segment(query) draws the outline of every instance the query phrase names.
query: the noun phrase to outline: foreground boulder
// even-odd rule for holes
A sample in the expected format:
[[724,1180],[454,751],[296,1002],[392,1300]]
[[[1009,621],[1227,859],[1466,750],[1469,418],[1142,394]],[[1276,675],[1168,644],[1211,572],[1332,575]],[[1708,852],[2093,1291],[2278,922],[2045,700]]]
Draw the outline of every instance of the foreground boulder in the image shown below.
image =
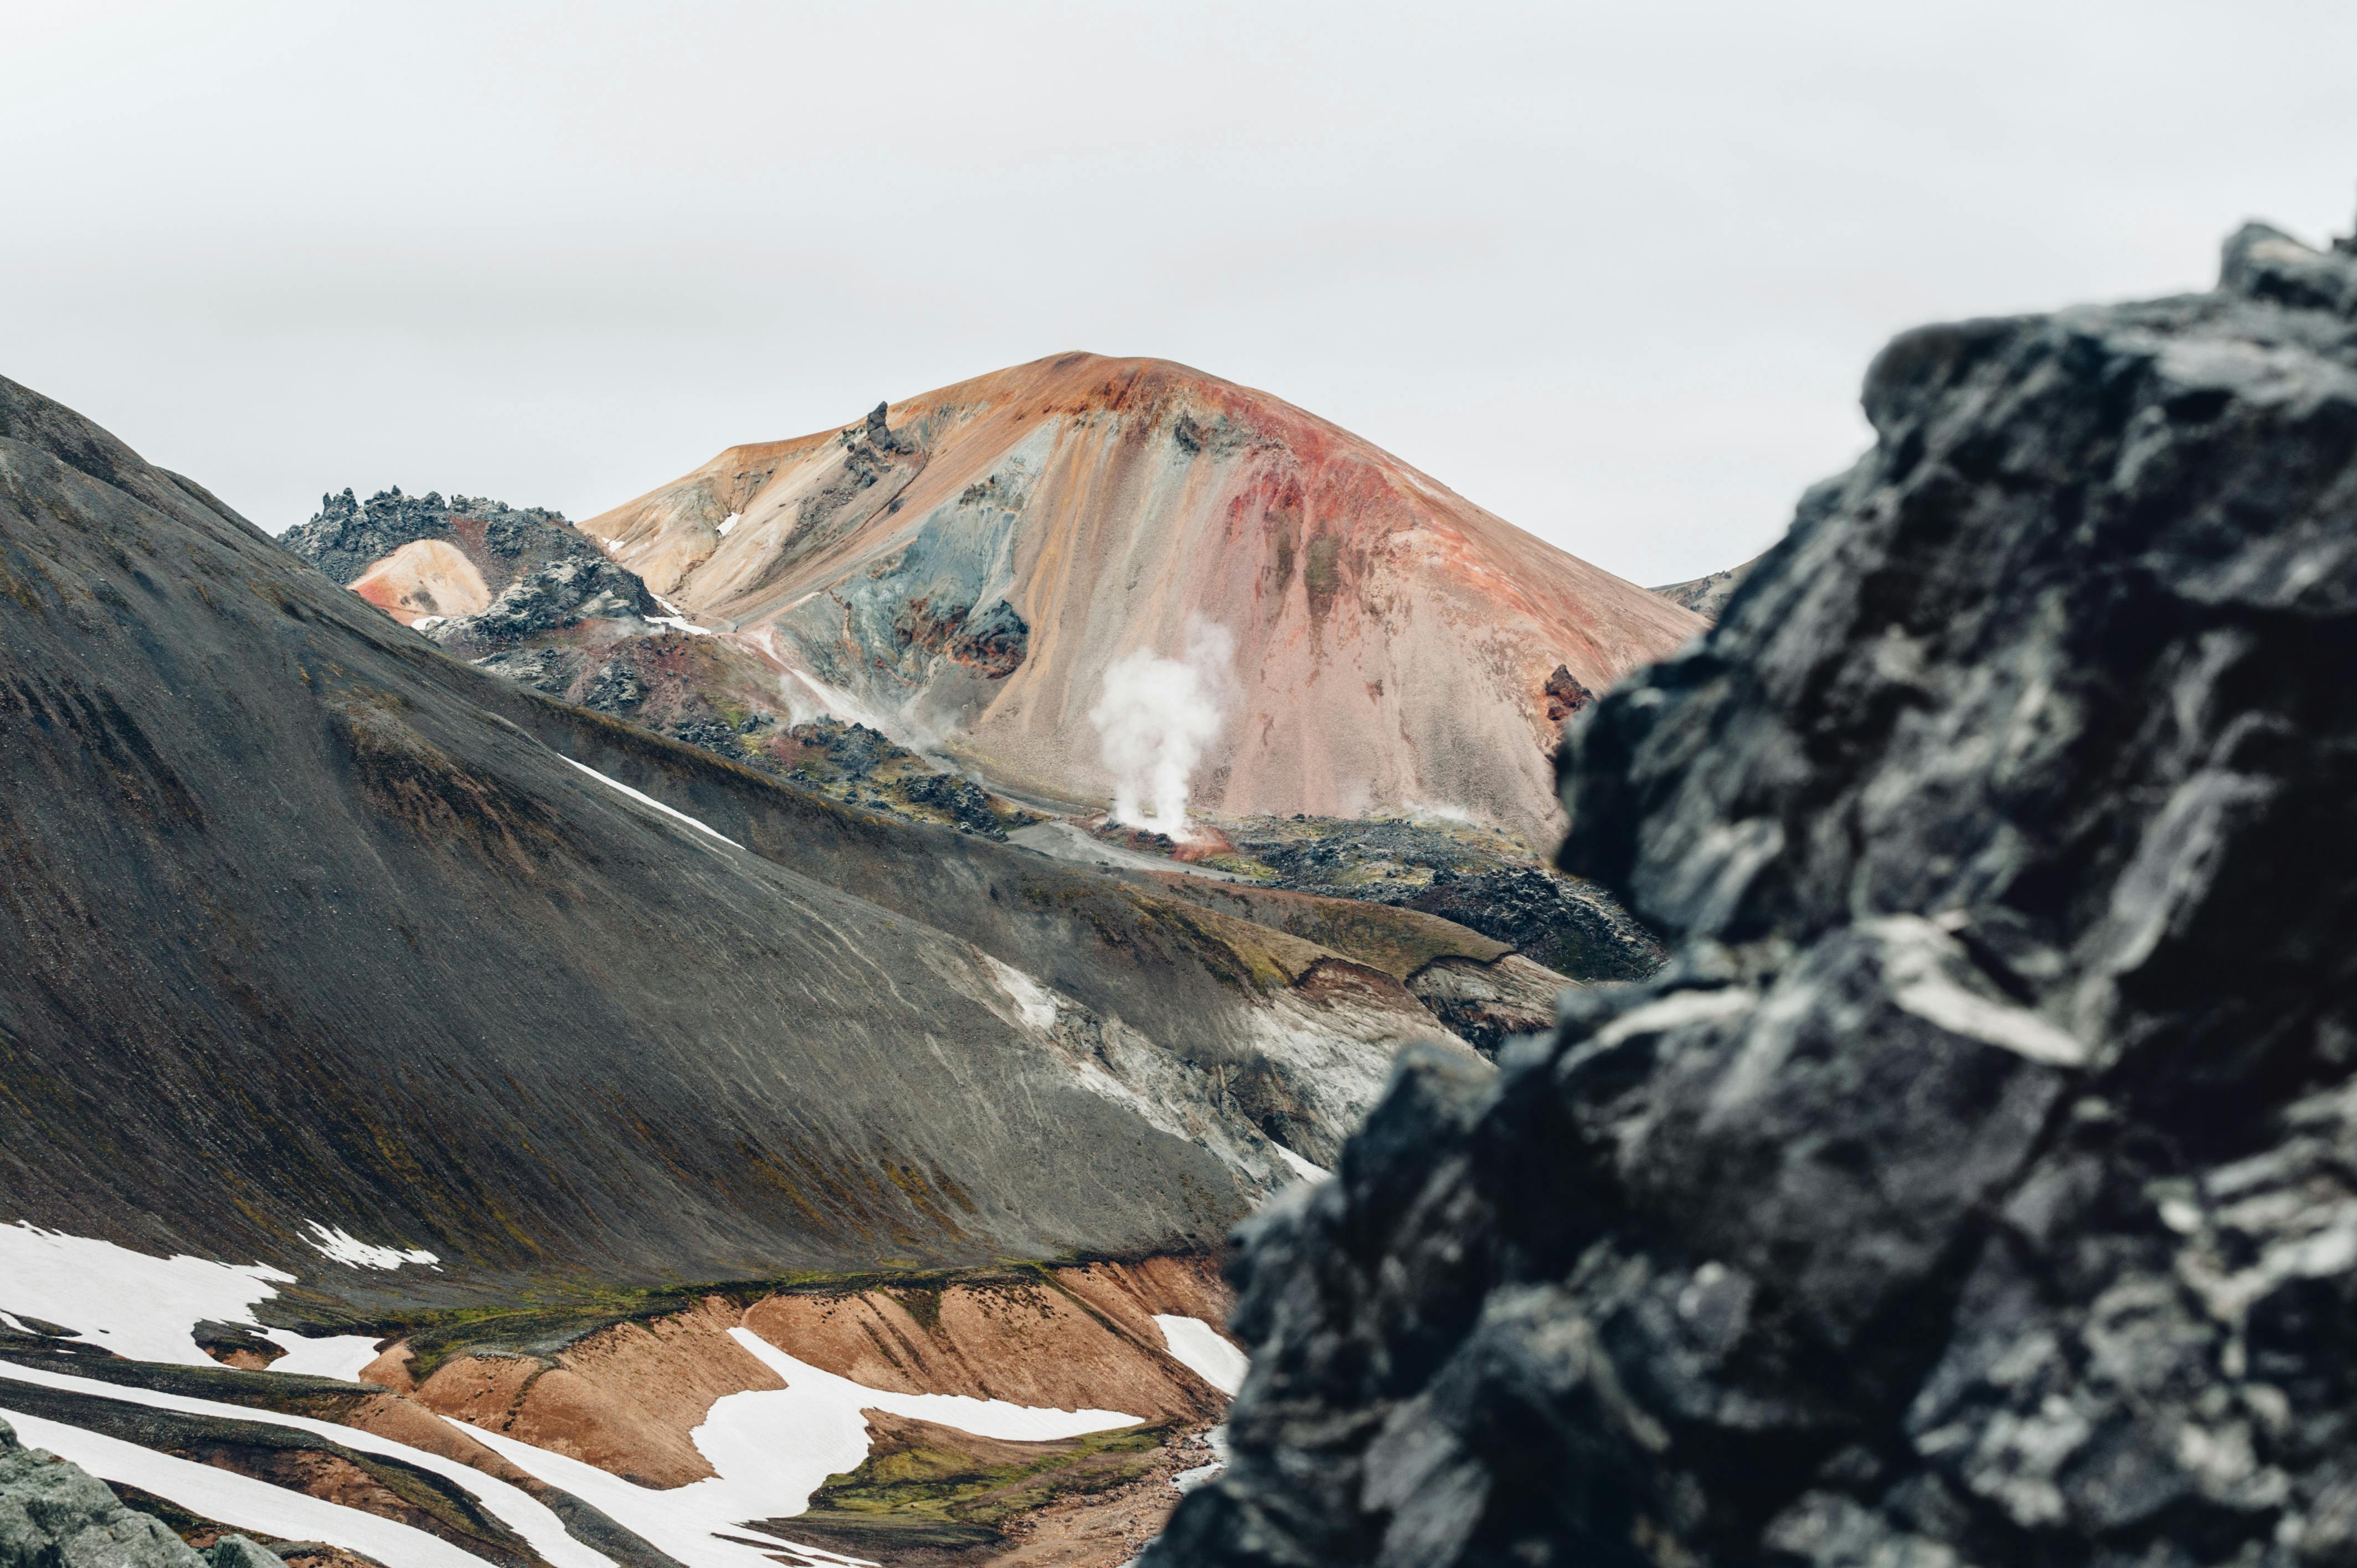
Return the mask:
[[1226,1475],[1185,1501],[1149,1564],[1800,1563],[2352,1563],[2357,1542],[2357,259],[2252,227],[2229,242],[2221,287],[2201,296],[1918,330],[1884,350],[1864,389],[1878,445],[1853,471],[1815,489],[1706,639],[1608,695],[1576,735],[1565,778],[1566,869],[1603,881],[1676,950],[1652,981],[1569,995],[1556,1036],[1508,1048],[1492,1083],[1436,1058],[1409,1061],[1329,1182],[1285,1199],[1246,1227],[1234,1328],[1254,1348]]
[[24,1448],[8,1423],[0,1420],[0,1568],[285,1568],[278,1556],[241,1535],[227,1535],[203,1552],[189,1547],[157,1518],[125,1508],[105,1484],[74,1465],[44,1450]]

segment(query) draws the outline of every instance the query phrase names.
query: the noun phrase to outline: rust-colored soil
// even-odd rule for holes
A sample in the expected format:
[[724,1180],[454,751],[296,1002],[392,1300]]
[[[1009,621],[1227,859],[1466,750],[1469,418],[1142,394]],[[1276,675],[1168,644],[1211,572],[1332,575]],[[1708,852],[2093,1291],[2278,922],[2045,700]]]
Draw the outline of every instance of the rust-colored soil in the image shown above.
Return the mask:
[[1152,1421],[1213,1419],[1225,1399],[1168,1357],[1152,1315],[1160,1312],[1225,1321],[1224,1286],[1192,1261],[1165,1260],[1150,1265],[1103,1264],[1054,1271],[1049,1281],[919,1292],[871,1291],[851,1298],[779,1294],[758,1304],[745,1315],[746,1327],[802,1359],[866,1385],[897,1391],[964,1394],[1039,1406],[1117,1409]]
[[[735,1391],[783,1387],[777,1378],[726,1336],[740,1319],[732,1308],[714,1298],[696,1309],[645,1323],[621,1323],[589,1336],[549,1361],[513,1356],[464,1355],[447,1359],[424,1383],[405,1390],[424,1407],[580,1460],[645,1485],[669,1487],[708,1477],[714,1473],[688,1436],[719,1397]],[[376,1376],[388,1358],[382,1358],[368,1375]]]
[[1145,1418],[1142,1431],[1060,1444],[1006,1444],[871,1411],[877,1446],[867,1466],[841,1482],[856,1497],[828,1539],[889,1540],[892,1564],[1010,1563],[1075,1567],[1125,1562],[1154,1531],[1177,1498],[1167,1477],[1207,1458],[1194,1436],[1223,1415],[1227,1399],[1168,1355],[1155,1314],[1193,1316],[1223,1326],[1231,1297],[1211,1258],[1166,1257],[1079,1265],[934,1289],[881,1287],[848,1294],[778,1293],[741,1309],[717,1295],[667,1317],[608,1326],[549,1357],[481,1352],[452,1354],[419,1382],[406,1345],[392,1347],[361,1374],[393,1391],[360,1404],[345,1417],[353,1425],[461,1461],[537,1492],[544,1488],[442,1419],[445,1415],[580,1459],[647,1486],[681,1487],[713,1474],[690,1435],[724,1394],[781,1384],[727,1335],[741,1325],[803,1361],[879,1390],[1001,1399],[1040,1407],[1115,1409]]

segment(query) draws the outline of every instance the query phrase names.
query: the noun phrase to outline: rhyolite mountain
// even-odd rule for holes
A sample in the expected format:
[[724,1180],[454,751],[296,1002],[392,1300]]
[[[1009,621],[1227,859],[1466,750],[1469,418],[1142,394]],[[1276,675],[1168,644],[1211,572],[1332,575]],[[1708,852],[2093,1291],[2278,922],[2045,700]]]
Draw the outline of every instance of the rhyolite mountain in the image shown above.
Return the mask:
[[2357,239],[2322,252],[2255,225],[2233,238],[2212,293],[1923,328],[1889,344],[1863,388],[1877,445],[1852,470],[1816,488],[1700,644],[1625,682],[1575,729],[1564,780],[1566,867],[1605,881],[1674,949],[1649,983],[1573,993],[1555,1036],[1508,1049],[1493,1079],[1431,1058],[1405,1069],[1326,1185],[1279,1200],[1243,1230],[1236,1327],[1256,1358],[1231,1419],[1232,1466],[1182,1504],[1149,1565],[1538,1564],[2315,1565],[2357,1560]]
[[1106,799],[1113,785],[1091,716],[1114,663],[1139,651],[1176,659],[1207,626],[1232,640],[1221,682],[1225,721],[1194,783],[1193,805],[1212,814],[1351,817],[1444,807],[1544,843],[1557,832],[1549,761],[1563,720],[1635,666],[1672,650],[1704,624],[1687,611],[1531,537],[1367,443],[1273,396],[1165,361],[1070,352],[878,407],[862,423],[791,440],[732,446],[691,473],[579,525],[684,615],[762,650],[783,673],[887,727],[937,737],[952,756],[1003,786],[1061,800]]

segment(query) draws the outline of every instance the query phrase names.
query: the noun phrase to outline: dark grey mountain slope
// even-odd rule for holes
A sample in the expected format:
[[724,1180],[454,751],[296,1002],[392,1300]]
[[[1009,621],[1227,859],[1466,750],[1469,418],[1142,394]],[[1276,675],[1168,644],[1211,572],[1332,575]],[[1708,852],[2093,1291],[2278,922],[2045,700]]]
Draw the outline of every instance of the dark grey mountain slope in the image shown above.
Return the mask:
[[2357,245],[2322,254],[2256,227],[2231,242],[2219,290],[2189,298],[1923,329],[1885,349],[1864,387],[1878,445],[1852,472],[1817,489],[1704,641],[1609,694],[1573,741],[1565,867],[1603,881],[1679,946],[1667,970],[1643,985],[1573,993],[1555,1038],[1507,1053],[1492,1083],[1435,1061],[1405,1072],[1324,1187],[1281,1202],[1248,1227],[1236,1326],[1256,1354],[1232,1417],[1233,1466],[1185,1501],[1149,1563],[2047,1565],[2346,1564],[2357,1553]]
[[[1400,1039],[1432,1027],[1399,984],[1311,946],[966,838],[881,822],[473,671],[328,583],[195,486],[150,467],[102,430],[0,381],[0,1221],[20,1219],[157,1251],[274,1262],[350,1303],[423,1291],[454,1301],[520,1283],[693,1280],[1197,1245],[1283,1174],[1266,1131],[1327,1158]],[[442,1256],[441,1275],[325,1270],[302,1238],[309,1220]],[[707,821],[710,832],[620,793],[559,754],[567,750]]]

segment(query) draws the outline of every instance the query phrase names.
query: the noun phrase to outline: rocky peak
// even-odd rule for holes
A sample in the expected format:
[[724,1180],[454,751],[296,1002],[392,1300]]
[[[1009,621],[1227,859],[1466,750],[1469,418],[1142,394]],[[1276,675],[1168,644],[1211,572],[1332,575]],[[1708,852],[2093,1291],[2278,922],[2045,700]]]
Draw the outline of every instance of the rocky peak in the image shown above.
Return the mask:
[[351,488],[322,496],[320,509],[311,519],[280,535],[280,544],[311,563],[336,582],[349,585],[380,560],[406,545],[425,539],[465,540],[471,532],[492,555],[512,562],[527,557],[596,556],[600,553],[556,511],[541,508],[516,509],[493,499],[453,494],[447,501],[438,490],[411,497],[395,485],[360,501]]

